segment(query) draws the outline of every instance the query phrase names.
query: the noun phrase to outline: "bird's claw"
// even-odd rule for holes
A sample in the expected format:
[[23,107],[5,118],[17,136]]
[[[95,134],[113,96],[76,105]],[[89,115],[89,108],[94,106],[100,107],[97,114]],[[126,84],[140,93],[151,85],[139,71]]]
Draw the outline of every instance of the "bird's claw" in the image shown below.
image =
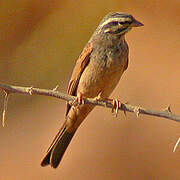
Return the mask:
[[117,99],[113,99],[112,102],[113,100],[112,104],[113,102],[112,113],[116,112],[115,113],[115,115],[114,113],[115,117],[117,117],[119,109],[121,106],[121,102]]
[[73,102],[72,101],[71,106],[75,106],[85,104],[85,102],[82,98],[82,95],[78,96],[77,96]]

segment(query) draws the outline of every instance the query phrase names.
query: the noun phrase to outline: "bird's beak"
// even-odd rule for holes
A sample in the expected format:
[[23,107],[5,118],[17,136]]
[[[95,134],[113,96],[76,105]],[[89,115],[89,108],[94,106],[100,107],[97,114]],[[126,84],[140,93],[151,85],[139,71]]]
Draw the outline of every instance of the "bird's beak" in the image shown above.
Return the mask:
[[130,26],[133,27],[138,27],[143,26],[145,25],[135,19],[134,20],[131,24]]

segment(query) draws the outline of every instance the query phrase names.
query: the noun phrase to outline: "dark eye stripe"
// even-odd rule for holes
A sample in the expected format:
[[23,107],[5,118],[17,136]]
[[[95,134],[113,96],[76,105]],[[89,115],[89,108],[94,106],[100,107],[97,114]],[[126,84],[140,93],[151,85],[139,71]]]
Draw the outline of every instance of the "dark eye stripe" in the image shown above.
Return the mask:
[[123,21],[125,22],[119,22],[121,25],[128,24],[132,23],[128,21]]
[[107,24],[107,25],[111,26],[115,26],[118,25],[118,21],[114,21]]

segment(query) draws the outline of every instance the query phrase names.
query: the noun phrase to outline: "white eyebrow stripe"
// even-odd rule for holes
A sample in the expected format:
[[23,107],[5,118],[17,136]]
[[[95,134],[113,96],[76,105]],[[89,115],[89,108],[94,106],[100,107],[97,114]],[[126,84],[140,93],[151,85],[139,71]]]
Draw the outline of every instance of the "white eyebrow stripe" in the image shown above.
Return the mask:
[[107,20],[102,24],[101,23],[101,27],[102,27],[109,23],[113,21],[119,21],[121,19],[119,18],[111,18]]

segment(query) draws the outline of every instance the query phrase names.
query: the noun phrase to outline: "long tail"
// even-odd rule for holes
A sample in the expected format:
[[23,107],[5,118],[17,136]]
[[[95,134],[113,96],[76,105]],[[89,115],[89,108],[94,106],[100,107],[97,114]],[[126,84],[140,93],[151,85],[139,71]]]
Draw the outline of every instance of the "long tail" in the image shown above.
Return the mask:
[[50,164],[53,168],[57,168],[69,144],[71,140],[74,135],[75,132],[71,133],[68,132],[66,128],[66,127],[65,123],[63,126],[56,136],[49,148],[46,155],[42,161],[41,164],[42,167],[46,166]]

